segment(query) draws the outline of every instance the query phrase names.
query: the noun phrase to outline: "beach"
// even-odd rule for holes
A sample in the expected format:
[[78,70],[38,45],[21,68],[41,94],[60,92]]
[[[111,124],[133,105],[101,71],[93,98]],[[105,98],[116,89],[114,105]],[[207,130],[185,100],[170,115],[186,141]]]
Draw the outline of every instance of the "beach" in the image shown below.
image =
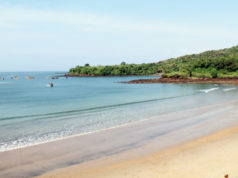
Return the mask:
[[[135,159],[130,159],[125,161],[121,161],[119,156],[104,159],[79,166],[73,166],[68,168],[57,170],[41,176],[41,178],[66,177],[96,178],[100,177],[107,178],[130,178],[134,177],[139,178],[173,178],[177,177],[190,178],[198,178],[205,177],[214,178],[223,177],[227,175],[232,178],[238,177],[238,170],[237,166],[238,154],[237,150],[238,144],[238,126],[206,136],[202,137],[184,144],[173,147],[149,156]],[[119,161],[115,161],[115,159],[119,160]]]
[[[8,151],[0,152],[0,177],[33,177],[37,176],[50,177],[149,177],[155,177],[161,174],[161,177],[174,177],[181,176],[187,172],[195,175],[187,177],[199,177],[198,171],[203,171],[200,175],[206,175],[206,169],[209,169],[207,175],[212,169],[214,174],[218,174],[222,177],[227,171],[235,175],[235,168],[231,167],[235,160],[237,144],[236,134],[238,129],[233,127],[237,124],[238,100],[228,102],[224,102],[216,104],[164,114],[145,120],[140,121],[86,134],[77,135],[55,141]],[[211,162],[207,165],[202,163],[210,160]],[[226,155],[222,157],[216,156],[221,154]],[[191,161],[196,161],[192,167]],[[215,169],[217,164],[219,164],[219,169]],[[209,135],[218,132],[217,134],[209,136]],[[179,172],[184,169],[186,172]],[[196,166],[198,164],[204,168]],[[225,160],[227,154],[227,160]]]
[[238,178],[238,36],[237,12],[238,1],[154,1],[134,1],[122,0],[118,1],[42,0],[0,0],[0,134],[0,178],[221,178]]

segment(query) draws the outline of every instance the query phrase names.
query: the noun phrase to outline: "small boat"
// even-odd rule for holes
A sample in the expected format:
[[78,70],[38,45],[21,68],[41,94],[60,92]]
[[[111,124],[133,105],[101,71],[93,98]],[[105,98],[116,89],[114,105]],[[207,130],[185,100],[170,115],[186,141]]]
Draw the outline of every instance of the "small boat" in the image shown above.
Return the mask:
[[26,76],[25,79],[35,79],[35,77],[31,76]]
[[5,80],[4,76],[3,78],[2,76],[1,80]]
[[11,79],[17,80],[19,77],[17,76],[11,76]]
[[46,86],[49,87],[54,87],[53,83],[51,82]]

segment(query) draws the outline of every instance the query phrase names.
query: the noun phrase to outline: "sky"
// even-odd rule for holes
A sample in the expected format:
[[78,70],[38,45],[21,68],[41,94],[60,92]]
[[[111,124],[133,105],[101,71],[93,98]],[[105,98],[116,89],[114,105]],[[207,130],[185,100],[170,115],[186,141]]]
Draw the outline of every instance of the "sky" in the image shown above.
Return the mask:
[[0,71],[68,71],[70,68],[87,63],[91,65],[107,65],[120,64],[123,60],[127,63],[142,63],[157,62],[165,59],[202,52],[207,50],[227,48],[238,45],[238,0],[140,0],[27,0],[0,0]]

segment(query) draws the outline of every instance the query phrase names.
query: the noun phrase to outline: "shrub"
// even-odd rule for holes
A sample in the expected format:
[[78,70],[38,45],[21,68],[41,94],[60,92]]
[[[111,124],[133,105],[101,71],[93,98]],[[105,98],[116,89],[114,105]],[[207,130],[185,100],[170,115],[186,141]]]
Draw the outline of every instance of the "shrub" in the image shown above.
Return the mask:
[[217,70],[214,68],[213,68],[210,73],[211,73],[212,78],[217,78],[218,74]]

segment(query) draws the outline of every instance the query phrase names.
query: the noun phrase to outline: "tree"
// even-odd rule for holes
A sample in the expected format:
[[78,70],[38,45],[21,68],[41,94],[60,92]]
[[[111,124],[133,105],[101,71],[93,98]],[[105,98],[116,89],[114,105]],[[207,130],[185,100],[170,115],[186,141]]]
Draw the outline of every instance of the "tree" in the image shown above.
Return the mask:
[[212,78],[217,78],[218,74],[217,70],[214,68],[211,70],[211,74]]
[[85,74],[90,76],[107,75],[148,75],[152,74],[161,73],[166,74],[163,76],[169,76],[178,75],[182,77],[196,77],[200,78],[202,77],[207,78],[211,77],[215,78],[219,76],[220,77],[238,77],[238,46],[235,47],[219,50],[208,51],[203,53],[197,54],[188,55],[176,58],[173,58],[155,63],[139,64],[127,64],[123,61],[120,65],[104,66],[90,66],[88,63],[83,66],[77,66],[69,71],[70,74]]
[[123,61],[123,63],[122,61],[120,65],[126,65],[126,62]]

